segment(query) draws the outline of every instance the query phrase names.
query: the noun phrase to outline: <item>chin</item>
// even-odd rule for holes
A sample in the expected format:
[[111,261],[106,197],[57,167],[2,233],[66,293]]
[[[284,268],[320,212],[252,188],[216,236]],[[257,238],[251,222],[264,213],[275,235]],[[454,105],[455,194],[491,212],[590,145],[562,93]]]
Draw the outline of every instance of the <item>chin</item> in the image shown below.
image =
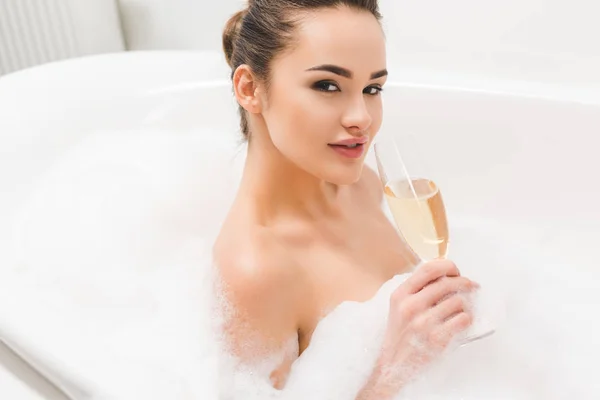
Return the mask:
[[353,167],[347,166],[340,168],[330,171],[322,179],[332,184],[339,185],[350,185],[358,182],[361,176],[364,165],[365,164],[361,163]]

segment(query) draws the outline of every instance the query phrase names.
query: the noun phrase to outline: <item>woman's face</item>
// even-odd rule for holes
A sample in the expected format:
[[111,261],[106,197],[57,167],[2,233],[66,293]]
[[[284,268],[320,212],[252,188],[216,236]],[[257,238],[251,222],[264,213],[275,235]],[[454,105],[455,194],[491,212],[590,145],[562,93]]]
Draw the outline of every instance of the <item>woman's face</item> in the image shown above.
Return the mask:
[[386,79],[386,58],[384,36],[378,21],[369,13],[345,8],[320,10],[308,14],[299,25],[296,35],[297,42],[292,49],[275,58],[272,63],[268,99],[262,112],[271,140],[280,153],[295,165],[320,179],[336,184],[350,184],[356,182],[361,174],[366,153],[381,124],[382,118],[382,104],[380,91]]

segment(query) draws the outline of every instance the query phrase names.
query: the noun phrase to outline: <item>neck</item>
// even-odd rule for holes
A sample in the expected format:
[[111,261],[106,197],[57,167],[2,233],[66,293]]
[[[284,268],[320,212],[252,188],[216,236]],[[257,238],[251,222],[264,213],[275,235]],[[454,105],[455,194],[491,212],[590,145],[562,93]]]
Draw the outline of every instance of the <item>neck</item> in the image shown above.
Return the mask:
[[255,135],[249,144],[246,162],[240,188],[240,192],[253,199],[256,205],[259,217],[266,224],[283,215],[292,215],[312,219],[334,216],[339,212],[338,203],[338,196],[339,186],[323,181],[303,170],[284,157],[271,141],[267,135],[263,136]]

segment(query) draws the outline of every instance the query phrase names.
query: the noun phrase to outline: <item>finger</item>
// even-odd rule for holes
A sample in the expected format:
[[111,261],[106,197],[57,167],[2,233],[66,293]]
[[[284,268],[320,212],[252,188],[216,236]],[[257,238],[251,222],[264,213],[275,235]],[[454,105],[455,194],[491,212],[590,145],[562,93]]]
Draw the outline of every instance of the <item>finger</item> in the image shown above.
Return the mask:
[[444,324],[440,325],[433,330],[431,335],[432,343],[435,346],[441,349],[445,348],[455,337],[465,331],[472,323],[472,316],[468,313],[462,312],[447,320]]
[[427,263],[418,268],[406,282],[406,286],[411,295],[420,291],[426,286],[444,276],[460,276],[460,272],[454,263],[448,260],[439,259]]
[[[392,294],[392,304],[398,305],[402,305],[408,317],[414,316],[425,313],[433,315],[430,311],[438,305],[458,295],[462,292],[467,292],[473,289],[477,284],[464,277],[443,277],[425,287],[421,292],[408,296],[401,297],[402,293]],[[438,322],[439,318],[434,317],[433,320]],[[455,299],[451,302],[459,301]]]
[[467,278],[458,276],[459,277],[443,277],[428,285],[415,295],[422,298],[418,301],[422,301],[427,307],[432,307],[449,297],[457,293],[464,293],[473,291],[479,287],[477,283]]
[[450,333],[454,336],[464,331],[470,327],[473,321],[473,315],[469,312],[462,312],[457,314],[456,314],[445,321],[443,325],[442,325],[444,330]]
[[431,311],[437,321],[445,322],[458,314],[470,310],[465,297],[460,295],[456,294],[449,297],[442,301],[434,307]]

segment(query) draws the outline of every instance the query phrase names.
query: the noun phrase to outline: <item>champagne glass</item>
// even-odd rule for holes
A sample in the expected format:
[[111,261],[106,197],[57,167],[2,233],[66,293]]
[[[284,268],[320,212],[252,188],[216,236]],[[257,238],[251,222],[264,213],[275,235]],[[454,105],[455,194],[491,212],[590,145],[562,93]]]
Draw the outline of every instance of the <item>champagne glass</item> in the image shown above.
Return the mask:
[[[446,211],[440,189],[430,173],[426,168],[425,159],[416,143],[415,137],[407,133],[394,137],[384,137],[378,138],[374,146],[376,161],[386,200],[389,210],[401,235],[409,247],[417,261],[416,268],[425,262],[438,258],[446,258],[449,248],[449,230]],[[488,321],[482,320],[481,310],[474,304],[476,310],[474,322],[460,342],[461,345],[492,335],[495,331]]]

